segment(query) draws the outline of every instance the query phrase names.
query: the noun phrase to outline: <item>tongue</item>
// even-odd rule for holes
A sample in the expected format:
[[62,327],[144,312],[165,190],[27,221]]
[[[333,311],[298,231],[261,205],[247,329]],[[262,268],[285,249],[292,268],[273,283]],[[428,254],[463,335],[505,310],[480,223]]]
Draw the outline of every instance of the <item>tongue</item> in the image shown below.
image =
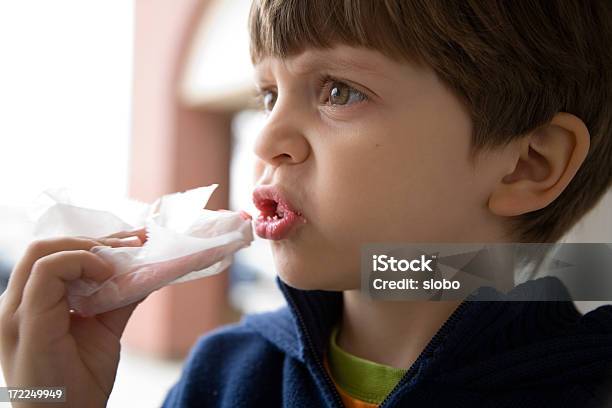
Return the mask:
[[260,208],[262,215],[267,216],[274,216],[276,213],[277,208],[277,204],[275,201],[271,200],[267,200],[261,204]]
[[276,201],[272,200],[266,200],[259,204],[258,206],[260,210],[260,217],[265,218],[263,219],[272,218],[278,216],[277,211],[278,204]]

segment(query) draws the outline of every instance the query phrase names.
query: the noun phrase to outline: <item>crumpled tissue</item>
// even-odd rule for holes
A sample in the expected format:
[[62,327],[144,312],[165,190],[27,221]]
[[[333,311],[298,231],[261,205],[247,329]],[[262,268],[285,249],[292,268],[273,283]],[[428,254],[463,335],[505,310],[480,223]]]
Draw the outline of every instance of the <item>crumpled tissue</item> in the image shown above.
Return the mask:
[[75,198],[75,194],[65,189],[46,190],[43,196],[46,202],[39,204],[35,218],[34,231],[38,238],[54,236],[85,236],[97,238],[114,233],[146,227],[147,240],[142,247],[119,247],[97,246],[90,249],[114,267],[114,273],[110,278],[101,283],[85,278],[69,282],[67,286],[67,298],[70,308],[82,316],[91,316],[113,310],[140,300],[161,287],[213,275],[227,268],[232,263],[232,254],[242,248],[249,246],[253,239],[250,215],[243,212],[205,210],[205,205],[218,184],[215,184],[165,196],[150,205],[129,200],[107,204],[103,210],[99,204],[85,198]]

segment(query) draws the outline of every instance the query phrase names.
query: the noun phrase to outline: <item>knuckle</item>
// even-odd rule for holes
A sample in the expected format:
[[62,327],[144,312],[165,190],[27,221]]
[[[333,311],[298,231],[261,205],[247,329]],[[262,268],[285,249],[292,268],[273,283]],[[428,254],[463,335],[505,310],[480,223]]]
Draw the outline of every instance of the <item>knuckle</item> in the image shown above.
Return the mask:
[[42,256],[48,249],[50,245],[50,239],[38,239],[31,242],[28,246],[26,250],[26,255],[32,258],[38,258]]
[[51,262],[52,258],[51,256],[43,256],[43,257],[36,259],[32,266],[31,273],[31,278],[35,278],[40,275],[46,273],[45,271],[48,269]]
[[64,250],[68,250],[72,247],[79,246],[83,247],[91,243],[92,245],[96,242],[90,238],[82,237],[57,237],[55,238],[38,239],[31,242],[26,249],[25,256],[33,261],[38,259]]
[[13,315],[8,313],[4,310],[0,310],[0,333],[3,333],[0,337],[0,342],[4,342],[8,338],[13,338],[16,334],[16,327],[13,320]]

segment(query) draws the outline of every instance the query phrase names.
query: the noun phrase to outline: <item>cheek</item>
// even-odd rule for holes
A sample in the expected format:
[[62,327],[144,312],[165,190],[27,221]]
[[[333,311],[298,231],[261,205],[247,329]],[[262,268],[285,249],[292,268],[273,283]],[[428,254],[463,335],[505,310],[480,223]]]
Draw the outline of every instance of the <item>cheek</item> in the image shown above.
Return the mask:
[[425,104],[419,109],[398,116],[402,119],[387,118],[383,123],[371,123],[367,126],[362,126],[360,132],[320,151],[320,197],[317,201],[321,216],[330,235],[353,246],[370,241],[428,240],[435,241],[445,239],[464,217],[469,206],[473,204],[474,197],[469,195],[473,176],[468,158],[471,129],[469,119],[462,113],[447,107],[446,118],[435,118],[434,111]]
[[[396,152],[384,137],[378,136],[376,132],[363,132],[341,143],[330,146],[321,152],[318,173],[317,205],[321,220],[320,224],[324,234],[331,237],[337,245],[358,246],[363,242],[384,236],[385,230],[389,230],[393,220],[398,191],[397,181],[401,173],[407,173],[398,167],[402,160],[390,156]],[[401,183],[409,183],[405,178],[401,178]]]

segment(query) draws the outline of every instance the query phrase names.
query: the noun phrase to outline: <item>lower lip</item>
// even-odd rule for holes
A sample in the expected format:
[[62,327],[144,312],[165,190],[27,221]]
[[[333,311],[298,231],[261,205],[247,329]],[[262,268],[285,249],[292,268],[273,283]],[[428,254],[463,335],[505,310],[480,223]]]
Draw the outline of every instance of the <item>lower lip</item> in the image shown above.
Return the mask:
[[279,240],[286,238],[295,227],[306,222],[304,217],[288,210],[281,219],[267,219],[260,215],[255,221],[255,231],[257,235],[264,239]]

